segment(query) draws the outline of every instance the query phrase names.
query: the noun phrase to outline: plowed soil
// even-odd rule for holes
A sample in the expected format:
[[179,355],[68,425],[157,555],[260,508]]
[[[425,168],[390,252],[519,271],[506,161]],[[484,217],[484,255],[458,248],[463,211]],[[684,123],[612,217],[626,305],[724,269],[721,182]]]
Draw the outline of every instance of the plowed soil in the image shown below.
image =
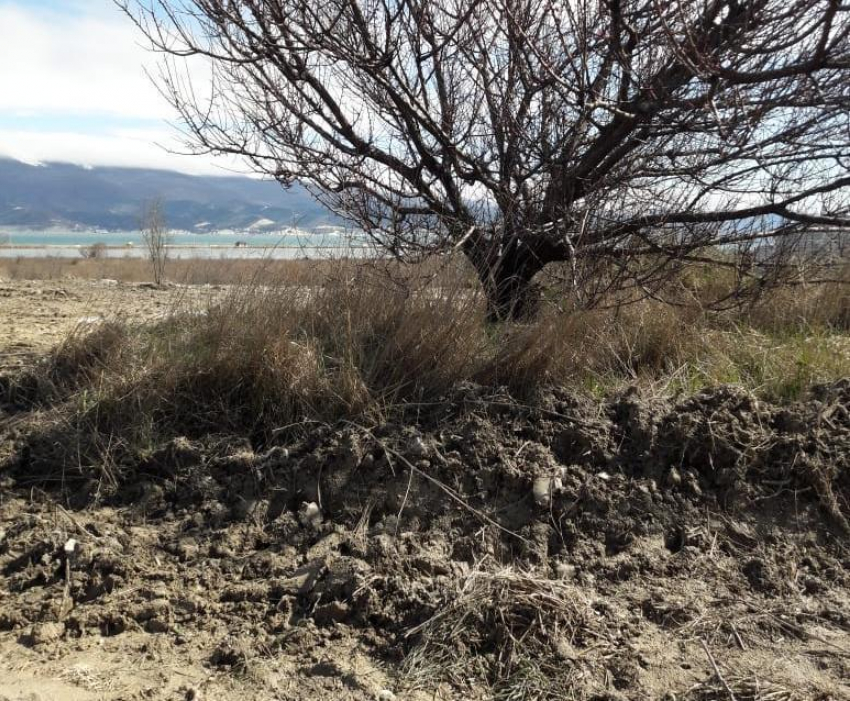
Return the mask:
[[0,700],[93,699],[542,699],[850,699],[850,386],[849,382],[816,388],[804,401],[779,407],[732,388],[718,388],[689,397],[650,399],[633,390],[595,403],[554,388],[528,406],[499,391],[464,385],[405,424],[314,426],[293,438],[261,445],[233,435],[173,439],[119,472],[84,470],[70,460],[57,465],[56,432],[45,430],[39,412],[5,403],[0,419]]

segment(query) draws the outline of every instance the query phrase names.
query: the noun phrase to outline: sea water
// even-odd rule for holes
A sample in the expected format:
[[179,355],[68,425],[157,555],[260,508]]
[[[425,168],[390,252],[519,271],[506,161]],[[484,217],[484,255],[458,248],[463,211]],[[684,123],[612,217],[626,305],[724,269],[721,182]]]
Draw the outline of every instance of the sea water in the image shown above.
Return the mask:
[[[169,233],[169,258],[269,258],[280,259],[310,257],[331,257],[337,255],[368,255],[370,248],[362,236],[344,233],[308,233],[304,232],[266,233],[222,232],[198,234],[186,232]],[[115,232],[5,229],[0,228],[0,257],[79,257],[83,248],[103,243],[106,247],[102,255],[112,258],[131,257],[145,257],[147,253],[142,232]]]

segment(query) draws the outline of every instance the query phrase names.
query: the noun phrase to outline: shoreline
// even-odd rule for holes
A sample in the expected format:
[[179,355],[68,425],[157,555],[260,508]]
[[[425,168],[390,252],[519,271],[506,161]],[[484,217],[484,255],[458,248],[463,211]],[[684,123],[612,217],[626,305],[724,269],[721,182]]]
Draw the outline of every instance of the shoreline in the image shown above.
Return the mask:
[[[282,260],[342,257],[366,258],[373,252],[371,247],[364,245],[315,245],[282,243],[277,245],[248,243],[238,246],[232,243],[192,244],[180,244],[166,245],[172,259],[188,260],[192,259],[207,260],[220,258],[226,260],[257,259],[275,259]],[[13,260],[20,258],[35,259],[87,259],[84,253],[92,244],[24,244],[18,245],[0,244],[0,259]],[[101,255],[93,256],[91,260],[106,259],[111,260],[147,258],[148,254],[143,244],[107,245],[99,249]]]

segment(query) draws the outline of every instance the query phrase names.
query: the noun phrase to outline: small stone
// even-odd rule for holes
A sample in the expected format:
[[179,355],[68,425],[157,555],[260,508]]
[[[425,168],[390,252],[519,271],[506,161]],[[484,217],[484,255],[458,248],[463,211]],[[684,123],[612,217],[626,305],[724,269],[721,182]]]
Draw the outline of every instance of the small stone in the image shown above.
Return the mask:
[[676,468],[671,468],[668,473],[666,479],[668,485],[672,487],[679,487],[682,483],[682,476]]
[[64,551],[67,556],[70,556],[74,554],[76,550],[79,542],[72,538],[65,543],[64,547]]
[[318,505],[314,502],[304,502],[299,510],[299,521],[303,527],[308,527],[317,528],[322,524],[324,519],[321,511]]
[[387,689],[383,689],[378,693],[376,697],[377,701],[396,701],[397,697],[393,692]]
[[57,623],[45,623],[34,625],[30,632],[30,640],[34,646],[52,643],[58,641],[64,634],[66,626],[62,623]]
[[534,479],[533,486],[533,497],[536,504],[540,507],[546,507],[550,504],[551,498],[551,494],[553,490],[553,480],[548,477],[539,477]]
[[429,453],[428,447],[420,436],[416,436],[407,444],[407,453],[415,458],[422,459],[427,457]]

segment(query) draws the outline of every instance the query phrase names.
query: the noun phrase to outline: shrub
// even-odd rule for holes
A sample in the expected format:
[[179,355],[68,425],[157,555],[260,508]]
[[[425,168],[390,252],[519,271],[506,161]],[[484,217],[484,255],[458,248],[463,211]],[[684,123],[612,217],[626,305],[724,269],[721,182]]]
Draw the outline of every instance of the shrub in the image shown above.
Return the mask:
[[85,259],[101,259],[106,257],[107,253],[107,247],[105,243],[101,242],[97,242],[80,248],[80,256]]

